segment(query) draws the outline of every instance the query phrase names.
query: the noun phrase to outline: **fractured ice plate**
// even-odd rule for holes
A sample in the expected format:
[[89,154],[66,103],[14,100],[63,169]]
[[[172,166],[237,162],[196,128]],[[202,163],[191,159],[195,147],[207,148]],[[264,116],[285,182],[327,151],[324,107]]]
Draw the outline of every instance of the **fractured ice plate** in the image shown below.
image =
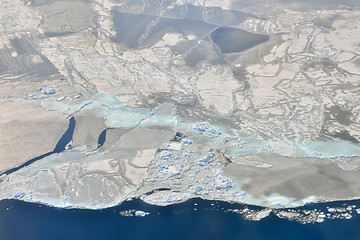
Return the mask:
[[[360,12],[358,1],[329,1],[325,7],[317,1],[233,1],[162,1],[70,0],[62,1],[44,0],[0,1],[0,133],[2,142],[0,146],[0,199],[14,198],[61,207],[91,208],[96,209],[113,206],[136,196],[151,204],[164,205],[178,203],[195,197],[279,208],[299,206],[311,202],[342,200],[360,198],[359,173],[360,169],[359,44],[358,40]],[[253,215],[254,219],[269,216],[268,209]],[[276,210],[278,215],[290,218],[296,214]]]

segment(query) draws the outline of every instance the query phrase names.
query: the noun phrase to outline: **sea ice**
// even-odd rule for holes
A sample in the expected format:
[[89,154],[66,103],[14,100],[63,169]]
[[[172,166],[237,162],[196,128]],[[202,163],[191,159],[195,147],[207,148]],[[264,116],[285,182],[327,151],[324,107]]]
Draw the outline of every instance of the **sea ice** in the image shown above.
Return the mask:
[[[3,170],[18,166],[30,159],[35,161],[7,175],[1,176],[0,199],[13,198],[61,207],[98,208],[113,206],[131,198],[138,197],[151,204],[164,205],[177,203],[195,197],[252,204],[274,208],[284,208],[298,206],[311,202],[360,198],[360,145],[358,88],[359,59],[358,28],[359,10],[355,1],[344,2],[341,7],[331,4],[334,10],[314,10],[304,4],[285,4],[281,1],[256,1],[242,6],[239,1],[226,1],[225,10],[222,1],[163,1],[159,4],[149,1],[145,4],[129,1],[94,0],[94,4],[67,1],[65,5],[55,1],[44,1],[26,6],[17,1],[0,1],[0,66],[1,74],[0,103],[1,137],[6,147],[2,148]],[[64,132],[67,115],[78,120],[74,133],[63,152],[51,153]],[[279,216],[297,217],[297,213],[278,211]],[[269,214],[271,210],[263,210],[254,218],[260,218]],[[314,219],[324,219],[319,212],[313,214]],[[133,19],[136,26],[126,24]],[[58,18],[67,14],[71,18]],[[14,108],[21,111],[11,113]],[[143,215],[140,210],[134,214]],[[14,17],[19,19],[14,25]]]
[[135,211],[134,215],[135,213],[135,216],[140,217],[144,217],[150,213],[148,213],[140,210],[136,210],[138,211]]
[[56,93],[56,89],[55,88],[51,86],[46,86],[48,87],[42,87],[41,89],[41,93],[47,95],[54,94]]

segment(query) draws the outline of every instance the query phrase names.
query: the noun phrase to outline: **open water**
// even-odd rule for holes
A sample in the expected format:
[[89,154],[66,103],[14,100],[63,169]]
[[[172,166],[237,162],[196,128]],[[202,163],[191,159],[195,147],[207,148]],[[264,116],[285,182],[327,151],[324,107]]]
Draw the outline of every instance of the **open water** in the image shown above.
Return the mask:
[[[215,201],[210,201],[198,199],[192,199],[186,202],[170,206],[162,207],[148,205],[140,200],[136,199],[124,203],[119,206],[102,210],[58,209],[42,205],[15,200],[4,200],[0,202],[0,239],[32,240],[99,239],[200,239],[263,239],[332,239],[337,240],[360,239],[360,215],[355,215],[351,220],[339,219],[331,220],[327,219],[322,223],[302,224],[298,222],[279,218],[272,214],[268,217],[260,221],[253,221],[245,220],[242,215],[227,211],[244,205]],[[149,215],[142,217],[120,215],[129,212],[134,213],[134,210],[141,210],[149,213]],[[315,204],[304,208],[326,209],[329,204]],[[330,203],[332,207],[340,206],[348,202]],[[348,204],[358,204],[360,201],[353,201]]]

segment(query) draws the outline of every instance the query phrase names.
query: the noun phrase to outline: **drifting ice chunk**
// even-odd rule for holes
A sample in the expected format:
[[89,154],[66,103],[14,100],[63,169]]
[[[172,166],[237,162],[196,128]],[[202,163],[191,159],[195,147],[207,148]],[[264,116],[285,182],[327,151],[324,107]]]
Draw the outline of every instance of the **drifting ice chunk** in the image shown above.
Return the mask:
[[269,216],[272,211],[271,209],[266,209],[259,211],[254,214],[250,214],[247,216],[246,217],[247,219],[255,221],[259,221]]
[[221,132],[216,129],[210,125],[210,124],[206,122],[201,122],[203,123],[198,123],[193,126],[193,129],[200,133],[201,134],[209,134],[217,136],[221,135]]
[[135,212],[135,216],[139,217],[143,217],[149,214],[149,213],[142,211],[139,210]]

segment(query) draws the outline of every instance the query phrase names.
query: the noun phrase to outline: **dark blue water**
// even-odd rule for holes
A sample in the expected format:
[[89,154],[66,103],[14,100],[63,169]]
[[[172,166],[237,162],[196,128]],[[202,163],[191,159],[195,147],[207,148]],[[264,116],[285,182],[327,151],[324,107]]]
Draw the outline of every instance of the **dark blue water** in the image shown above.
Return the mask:
[[106,134],[108,129],[104,129],[106,130],[103,130],[100,134],[98,138],[98,148],[100,147],[105,143],[106,139]]
[[[297,222],[278,218],[272,215],[258,222],[244,220],[242,216],[225,210],[242,206],[225,202],[209,201],[194,199],[176,205],[164,207],[151,206],[136,199],[116,207],[98,211],[86,210],[57,209],[37,204],[26,203],[18,200],[4,200],[0,202],[0,239],[34,240],[79,239],[191,239],[296,239],[331,239],[338,240],[353,239],[360,240],[360,217],[356,216],[349,220],[326,220],[322,223],[308,224],[303,225]],[[120,215],[119,212],[132,209],[150,212],[150,215],[143,217],[128,217]],[[325,208],[325,204],[316,204],[305,208]],[[341,206],[342,202],[336,202],[332,206]]]
[[75,130],[76,122],[74,117],[70,117],[69,120],[69,126],[68,128],[62,136],[56,145],[53,151],[53,153],[59,153],[65,150],[67,144],[72,140],[74,131]]

